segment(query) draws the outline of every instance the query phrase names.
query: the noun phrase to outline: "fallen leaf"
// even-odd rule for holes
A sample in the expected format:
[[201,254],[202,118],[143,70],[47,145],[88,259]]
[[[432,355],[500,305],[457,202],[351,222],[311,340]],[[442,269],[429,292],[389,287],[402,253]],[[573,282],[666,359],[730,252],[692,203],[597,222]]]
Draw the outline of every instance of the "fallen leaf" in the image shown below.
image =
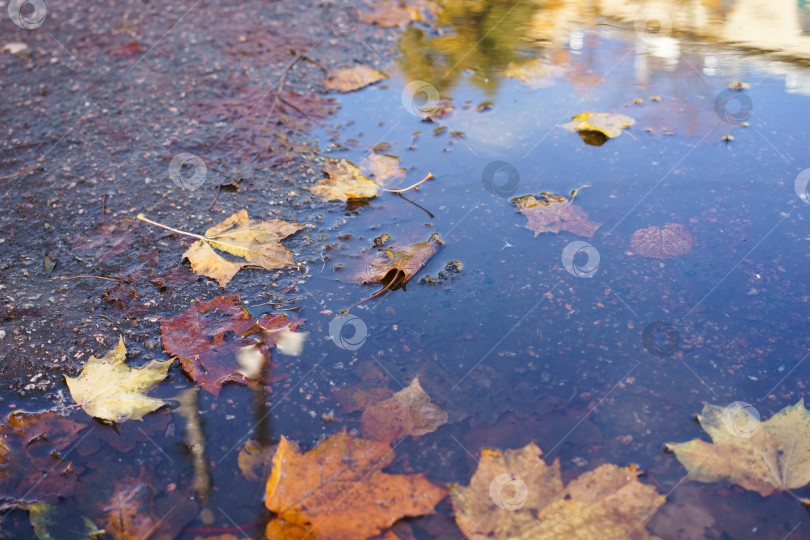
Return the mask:
[[34,503],[28,509],[33,530],[39,540],[54,540],[64,538],[66,531],[70,531],[70,537],[91,539],[103,535],[105,531],[101,530],[88,518],[57,506],[41,503]]
[[[188,259],[195,273],[217,280],[221,287],[225,287],[240,269],[246,266],[256,266],[271,270],[294,265],[290,251],[281,244],[281,240],[294,234],[304,227],[276,219],[263,222],[250,220],[247,211],[243,209],[217,225],[208,229],[203,238],[195,241],[182,256]],[[216,252],[213,248],[226,252],[237,257],[243,258],[246,262],[228,260]]]
[[127,252],[132,244],[132,238],[136,223],[132,218],[112,221],[106,221],[88,231],[74,241],[72,250],[81,255],[91,256],[99,261]]
[[264,445],[253,439],[249,439],[239,452],[237,462],[240,470],[245,478],[250,481],[256,482],[268,477],[272,462],[276,449],[276,445]]
[[360,19],[362,22],[375,24],[381,27],[394,27],[405,28],[413,22],[421,21],[425,20],[425,12],[430,13],[435,12],[437,7],[435,2],[423,0],[410,0],[407,2],[401,2],[390,0],[371,4],[371,11],[360,13]]
[[283,435],[273,461],[272,473],[267,483],[265,502],[267,508],[279,516],[268,524],[266,534],[267,539],[309,536],[334,540],[351,540],[366,539],[378,534],[403,517],[433,513],[433,508],[446,494],[445,490],[429,482],[423,474],[393,475],[381,471],[394,460],[394,452],[388,445],[374,441],[354,437],[344,431],[328,437],[315,448],[305,453]]
[[211,394],[218,395],[224,383],[229,381],[245,384],[260,377],[261,369],[269,360],[268,347],[277,346],[282,353],[299,352],[306,334],[294,332],[298,325],[283,315],[272,315],[256,321],[242,305],[238,295],[217,297],[205,302],[195,301],[191,307],[176,317],[161,321],[161,340],[167,354],[178,357],[181,368],[191,379]]
[[506,538],[523,540],[586,539],[652,539],[643,527],[665,500],[653,487],[640,483],[637,478],[640,474],[634,465],[623,468],[608,463],[583,474],[564,487],[562,481],[558,458],[550,467],[541,458],[541,450],[533,442],[521,449],[501,451],[484,449],[476,470],[467,487],[452,485],[450,490],[456,521],[467,538],[479,540],[495,538]]
[[377,183],[363,175],[361,171],[357,166],[345,159],[335,160],[330,159],[323,165],[322,170],[329,177],[318,181],[314,186],[306,188],[326,200],[346,201],[350,199],[362,199],[375,197],[379,194],[380,188]]
[[356,281],[363,284],[374,284],[379,283],[391,290],[405,287],[406,282],[426,264],[438,250],[443,243],[440,238],[438,233],[433,233],[427,241],[411,245],[406,247],[390,248],[383,247],[378,249],[365,269],[355,276]]
[[125,45],[114,48],[110,50],[110,54],[117,57],[124,58],[130,58],[147,51],[147,48],[143,46],[136,40],[128,43]]
[[2,50],[4,52],[8,51],[12,54],[19,56],[26,52],[29,48],[25,43],[19,42],[11,42],[3,45]]
[[590,238],[601,224],[590,221],[588,214],[581,208],[573,205],[573,195],[571,202],[563,196],[558,196],[548,192],[541,192],[538,198],[531,194],[511,199],[521,213],[528,218],[528,222],[525,226],[537,235],[547,232],[558,233],[562,231],[567,231],[577,235]]
[[114,422],[123,422],[130,419],[141,420],[144,415],[161,407],[168,402],[145,395],[165,378],[172,362],[161,362],[154,360],[141,368],[135,369],[126,365],[126,350],[122,336],[120,337],[118,346],[101,357],[93,356],[87,361],[78,377],[64,376],[74,401],[88,414],[99,419]]
[[417,377],[413,379],[410,385],[401,390],[388,399],[368,406],[364,411],[361,418],[361,433],[364,437],[387,443],[391,443],[409,435],[416,437],[432,432],[448,422],[448,414],[432,401],[430,397],[422,388]]
[[361,169],[368,175],[373,177],[376,184],[380,186],[386,186],[396,181],[404,178],[407,171],[399,166],[399,158],[395,156],[386,154],[378,154],[373,152],[361,162]]
[[602,135],[607,138],[614,138],[620,136],[623,130],[635,124],[635,120],[625,115],[617,113],[599,113],[585,112],[572,117],[572,121],[560,126],[571,131],[586,135],[582,137],[586,143],[597,145],[599,140],[604,143],[606,139],[587,139],[587,133],[597,133]]
[[698,418],[701,426],[712,440],[712,444],[698,439],[682,443],[668,443],[665,448],[673,452],[688,471],[690,479],[701,482],[731,482],[766,497],[774,492],[796,489],[804,486],[810,482],[810,414],[801,399],[797,404],[784,408],[766,421],[760,423],[747,407],[723,407],[706,404]]
[[179,491],[173,491],[156,499],[152,482],[130,478],[124,478],[115,484],[114,490],[110,498],[102,501],[105,518],[105,532],[115,540],[145,539],[156,540],[172,540],[180,534],[184,526],[197,516],[199,509],[196,502]]
[[375,83],[381,80],[385,77],[384,73],[378,70],[363,65],[360,65],[349,68],[329,71],[327,79],[323,82],[325,91],[338,91],[342,93],[351,92]]
[[685,255],[692,251],[694,239],[685,226],[681,224],[667,224],[661,227],[653,226],[635,231],[631,238],[631,248],[633,254],[651,258],[669,259]]
[[332,390],[333,395],[344,414],[363,410],[372,404],[381,402],[393,396],[394,392],[387,385],[388,377],[377,367],[376,363],[367,360],[359,362],[353,366],[353,372],[359,379],[358,381]]

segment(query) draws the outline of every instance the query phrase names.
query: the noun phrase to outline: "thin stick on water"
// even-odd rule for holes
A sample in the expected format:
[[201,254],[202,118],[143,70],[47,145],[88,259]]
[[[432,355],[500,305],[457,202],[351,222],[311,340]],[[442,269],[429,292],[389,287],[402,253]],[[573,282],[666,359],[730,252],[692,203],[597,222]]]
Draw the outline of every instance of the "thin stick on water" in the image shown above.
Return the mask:
[[140,220],[148,223],[165,229],[175,233],[192,237],[202,240],[207,240],[204,236],[172,228],[168,226],[158,223],[147,218],[140,212],[136,217]]
[[76,275],[78,276],[66,277],[59,277],[63,281],[67,281],[76,279],[81,278],[90,278],[120,282],[123,280],[119,279],[107,277],[91,275]]
[[42,171],[45,169],[42,167],[34,167],[26,169],[25,169],[13,174],[4,176],[0,176],[0,180],[8,179],[30,172],[37,172]]
[[423,179],[416,183],[406,188],[400,189],[382,189],[382,191],[394,193],[402,193],[414,188],[415,188],[426,181],[436,177],[432,173],[428,173]]

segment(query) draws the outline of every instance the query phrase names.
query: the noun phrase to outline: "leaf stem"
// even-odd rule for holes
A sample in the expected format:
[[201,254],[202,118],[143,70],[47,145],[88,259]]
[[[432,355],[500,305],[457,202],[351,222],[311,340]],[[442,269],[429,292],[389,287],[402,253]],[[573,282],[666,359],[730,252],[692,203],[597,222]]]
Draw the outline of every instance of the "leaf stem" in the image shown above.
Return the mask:
[[140,212],[136,217],[140,220],[148,223],[182,235],[193,237],[201,240],[205,240],[205,237],[200,235],[175,229],[165,225],[158,223],[147,218]]
[[381,190],[384,191],[394,193],[402,193],[414,188],[425,182],[430,179],[435,178],[435,177],[432,173],[428,173],[423,179],[416,183],[406,188],[400,189],[392,189],[394,190],[386,189]]

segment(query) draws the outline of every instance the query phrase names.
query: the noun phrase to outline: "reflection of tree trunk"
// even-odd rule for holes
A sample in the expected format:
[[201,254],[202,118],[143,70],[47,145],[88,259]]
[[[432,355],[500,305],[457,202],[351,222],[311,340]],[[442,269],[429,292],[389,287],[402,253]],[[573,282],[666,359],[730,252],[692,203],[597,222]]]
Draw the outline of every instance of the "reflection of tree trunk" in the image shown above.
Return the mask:
[[208,505],[211,491],[211,477],[207,467],[205,456],[205,439],[202,428],[197,401],[198,388],[194,387],[185,391],[176,398],[179,403],[176,412],[180,413],[186,420],[186,443],[191,453],[194,472],[193,486],[203,508],[199,515],[204,525],[211,526],[214,522],[214,515]]
[[262,365],[261,374],[257,382],[253,383],[254,412],[256,420],[256,432],[255,439],[263,449],[273,443],[271,439],[272,435],[271,411],[267,409],[265,384],[270,374],[269,361],[265,361]]
[[799,18],[801,30],[803,35],[810,35],[810,6],[808,6],[806,0],[799,0],[797,9],[799,10]]

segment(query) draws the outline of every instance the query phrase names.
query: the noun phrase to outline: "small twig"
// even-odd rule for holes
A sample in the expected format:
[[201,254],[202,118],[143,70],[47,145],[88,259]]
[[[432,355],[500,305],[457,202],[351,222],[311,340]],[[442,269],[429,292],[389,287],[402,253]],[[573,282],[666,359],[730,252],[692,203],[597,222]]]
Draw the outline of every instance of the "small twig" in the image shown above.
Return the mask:
[[107,195],[106,193],[102,195],[101,216],[101,221],[103,222],[105,218],[105,207]]
[[427,213],[428,215],[431,219],[435,218],[435,216],[430,212],[426,209],[420,205],[402,195],[402,193],[396,193],[396,195],[413,205]]
[[218,199],[220,192],[221,188],[221,184],[217,184],[217,188],[215,196],[211,204],[209,205],[208,210],[211,211]]
[[0,180],[8,179],[30,172],[37,172],[42,171],[45,169],[42,167],[34,167],[26,169],[10,175],[0,177]]
[[[302,59],[303,59],[315,65],[325,72],[323,73],[328,73],[328,69],[322,64],[316,60],[313,59],[305,54],[303,54],[298,51],[294,49],[290,49],[290,52],[300,55]],[[319,43],[315,47],[321,44]]]
[[384,191],[394,193],[402,193],[414,188],[415,188],[426,181],[436,177],[432,173],[428,173],[423,179],[416,183],[406,188],[400,189],[388,190],[390,189],[381,189]]
[[390,281],[381,289],[372,295],[359,301],[342,312],[347,313],[353,308],[367,301],[379,296],[385,292],[391,290],[395,290],[400,286],[401,286],[404,280],[401,279],[405,277],[405,272],[400,269],[395,269],[396,272]]
[[126,334],[123,330],[118,324],[118,323],[107,316],[102,314],[97,314],[101,317],[105,318],[117,327],[121,333],[122,336],[125,336]]
[[270,118],[270,117],[275,110],[279,102],[283,89],[287,75],[292,68],[302,57],[297,51],[294,51],[295,57],[284,69],[279,80],[279,84],[275,94],[275,98],[267,114],[265,119],[260,128],[262,130]]
[[101,276],[89,275],[78,275],[71,277],[60,277],[61,280],[66,281],[72,280],[80,278],[91,278],[120,282],[124,280],[119,279]]
[[175,233],[192,237],[202,240],[206,240],[204,236],[172,228],[162,224],[153,221],[147,218],[140,212],[136,217],[140,220],[148,223],[165,229]]
[[632,138],[636,141],[638,140],[631,132],[627,130],[622,130],[626,133]]
[[591,187],[590,185],[583,185],[571,191],[571,198],[569,202],[569,204],[573,204],[574,199],[579,190]]

